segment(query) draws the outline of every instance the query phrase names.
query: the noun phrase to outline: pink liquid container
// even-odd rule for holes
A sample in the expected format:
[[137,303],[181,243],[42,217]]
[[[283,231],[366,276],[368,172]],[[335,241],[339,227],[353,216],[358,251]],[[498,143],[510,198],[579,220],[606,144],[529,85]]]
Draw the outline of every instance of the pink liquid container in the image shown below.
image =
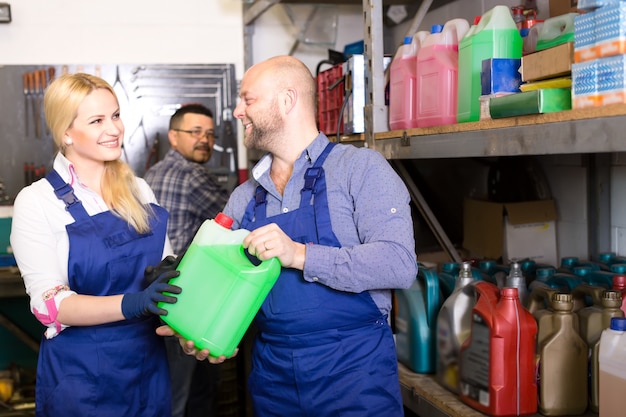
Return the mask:
[[469,29],[469,23],[464,19],[452,19],[443,26],[439,25],[434,25],[431,30],[431,34],[423,41],[417,56],[417,123],[418,127],[426,127],[451,124],[456,123],[458,86],[458,44]]
[[391,130],[396,130],[413,128],[417,127],[417,91],[416,72],[417,54],[421,46],[422,41],[428,36],[428,32],[424,31],[419,31],[415,35],[404,37],[404,43],[398,49],[390,65],[389,80],[389,126]]

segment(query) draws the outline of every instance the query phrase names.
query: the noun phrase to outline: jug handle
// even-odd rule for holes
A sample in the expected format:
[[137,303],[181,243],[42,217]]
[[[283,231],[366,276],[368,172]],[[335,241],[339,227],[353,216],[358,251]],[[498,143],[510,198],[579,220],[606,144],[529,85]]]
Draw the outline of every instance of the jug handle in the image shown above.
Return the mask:
[[542,287],[540,286],[535,288],[531,291],[529,295],[529,299],[527,309],[533,316],[536,311],[550,306],[550,302],[553,295],[559,291],[555,289],[547,287]]
[[554,39],[562,34],[572,32],[574,29],[574,16],[579,13],[569,13],[563,15],[555,16],[548,19],[544,23],[539,33],[540,36],[546,36],[551,33],[550,28],[558,25],[559,27],[558,33],[548,39],[549,40]]
[[586,283],[582,283],[571,290],[572,295],[572,299],[576,308],[579,305],[581,301],[586,307],[585,296],[590,296],[592,301],[592,305],[601,305],[602,301],[602,295],[606,288],[600,286],[592,285]]
[[476,281],[473,286],[475,294],[475,301],[477,301],[479,297],[487,297],[492,299],[494,305],[499,298],[500,294],[500,290],[498,286],[489,282],[485,281]]
[[421,264],[418,265],[418,278],[424,282],[425,292],[425,300],[427,316],[427,320],[430,328],[433,328],[436,322],[438,313],[441,306],[439,283],[439,279],[437,273],[433,270],[428,268]]
[[279,259],[275,257],[265,260],[260,260],[255,256],[251,254],[240,244],[240,251],[249,261],[256,269],[262,267],[266,269],[272,269],[277,263],[279,267],[283,267]]

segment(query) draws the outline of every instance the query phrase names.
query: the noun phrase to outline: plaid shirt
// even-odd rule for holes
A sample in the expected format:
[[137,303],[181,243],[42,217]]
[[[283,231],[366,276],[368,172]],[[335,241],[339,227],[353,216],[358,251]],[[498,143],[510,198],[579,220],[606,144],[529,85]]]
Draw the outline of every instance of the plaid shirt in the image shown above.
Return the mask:
[[168,210],[170,215],[167,230],[174,252],[179,255],[188,245],[203,222],[208,219],[213,219],[224,208],[229,196],[228,191],[221,187],[216,180],[203,165],[186,159],[176,150],[170,149],[163,160],[154,165],[145,173],[144,178],[153,190],[159,204]]

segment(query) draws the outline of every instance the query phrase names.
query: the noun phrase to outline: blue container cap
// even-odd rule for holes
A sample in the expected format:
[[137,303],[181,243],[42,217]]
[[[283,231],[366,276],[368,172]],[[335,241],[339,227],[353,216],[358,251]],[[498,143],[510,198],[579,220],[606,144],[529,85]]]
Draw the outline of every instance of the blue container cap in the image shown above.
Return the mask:
[[404,45],[408,45],[412,43],[412,41],[413,37],[411,36],[407,36],[405,37],[404,38],[403,43]]
[[528,28],[524,28],[520,29],[520,34],[523,38],[524,37],[528,36],[530,29]]
[[545,267],[547,268],[538,268],[535,272],[536,278],[548,278],[552,276],[556,271],[555,269],[550,267]]
[[441,268],[442,272],[454,272],[459,269],[459,264],[455,262],[446,262],[442,264]]
[[588,266],[577,266],[573,268],[573,271],[574,275],[581,277],[585,276],[590,272],[592,271],[592,268]]
[[431,34],[440,33],[441,33],[443,29],[443,25],[437,24],[431,26]]
[[565,266],[570,267],[577,263],[579,259],[577,258],[579,257],[565,257],[561,259],[561,266]]
[[626,318],[620,317],[613,317],[611,320],[611,324],[610,326],[611,330],[624,331],[626,331]]

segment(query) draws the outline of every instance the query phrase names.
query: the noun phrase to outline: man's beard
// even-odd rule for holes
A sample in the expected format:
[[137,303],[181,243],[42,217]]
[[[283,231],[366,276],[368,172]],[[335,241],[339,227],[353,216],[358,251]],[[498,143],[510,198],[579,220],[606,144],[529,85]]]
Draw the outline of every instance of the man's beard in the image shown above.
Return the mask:
[[249,135],[245,136],[244,140],[244,144],[246,148],[250,149],[254,149],[263,151],[267,151],[267,146],[270,141],[271,133],[262,128],[258,128],[254,124]]
[[270,117],[261,117],[258,122],[253,122],[250,132],[244,139],[244,144],[247,149],[255,149],[263,151],[270,151],[269,147],[274,139],[279,136],[283,129],[283,121],[278,117],[272,115],[277,113],[270,110],[266,114]]

